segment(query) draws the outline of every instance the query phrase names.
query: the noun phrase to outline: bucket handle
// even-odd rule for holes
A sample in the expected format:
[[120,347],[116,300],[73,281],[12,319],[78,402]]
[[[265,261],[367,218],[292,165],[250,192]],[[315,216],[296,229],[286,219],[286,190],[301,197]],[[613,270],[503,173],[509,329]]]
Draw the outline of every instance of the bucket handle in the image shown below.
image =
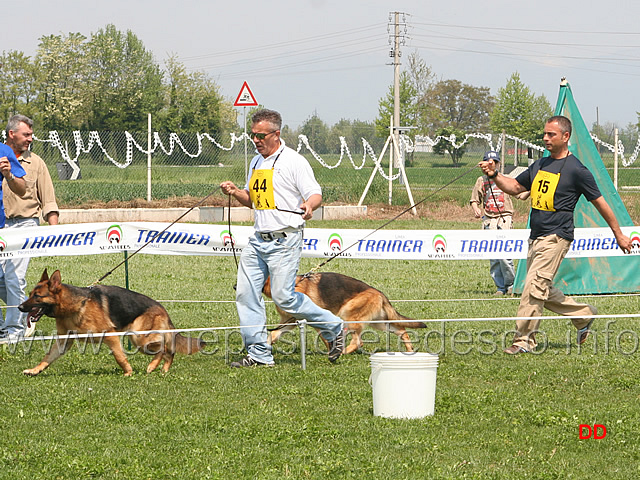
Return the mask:
[[381,369],[382,369],[382,365],[372,365],[371,368],[371,372],[368,381],[369,385],[373,387],[373,378],[374,374],[378,374]]

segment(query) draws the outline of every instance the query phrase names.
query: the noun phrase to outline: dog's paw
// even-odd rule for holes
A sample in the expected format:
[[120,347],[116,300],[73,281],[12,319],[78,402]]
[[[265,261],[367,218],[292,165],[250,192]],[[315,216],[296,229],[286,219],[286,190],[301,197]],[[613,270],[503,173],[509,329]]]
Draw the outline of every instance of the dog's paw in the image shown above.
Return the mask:
[[24,374],[28,376],[35,376],[39,374],[40,372],[39,370],[34,368],[35,369],[27,369],[22,372]]

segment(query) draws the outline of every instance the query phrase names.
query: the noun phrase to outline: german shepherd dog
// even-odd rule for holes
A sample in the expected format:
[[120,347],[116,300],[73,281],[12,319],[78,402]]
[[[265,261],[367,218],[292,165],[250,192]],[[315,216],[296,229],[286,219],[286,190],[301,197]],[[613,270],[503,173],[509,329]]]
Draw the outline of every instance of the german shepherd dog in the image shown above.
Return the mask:
[[[200,351],[205,344],[201,340],[187,337],[174,333],[163,333],[134,334],[139,331],[161,331],[175,329],[168,314],[160,303],[142,294],[118,287],[98,285],[93,287],[81,288],[61,283],[61,275],[58,269],[49,278],[46,268],[39,282],[31,292],[28,299],[18,307],[21,312],[28,312],[27,322],[36,322],[44,315],[54,318],[58,335],[121,332],[134,332],[129,337],[141,351],[154,356],[147,368],[147,373],[153,372],[164,359],[162,370],[167,373],[172,363],[175,353],[188,354]],[[73,338],[56,340],[40,364],[31,369],[23,370],[24,375],[36,376],[67,351],[73,342]],[[100,337],[108,346],[126,376],[130,376],[133,371],[122,348],[120,336],[104,336]]]
[[[348,332],[352,333],[352,338],[344,353],[351,353],[363,345],[361,336],[366,323],[376,321],[389,321],[385,323],[372,323],[371,326],[379,330],[385,330],[388,326],[390,330],[401,338],[408,352],[413,352],[413,346],[405,329],[418,328],[427,328],[424,323],[410,319],[398,313],[383,293],[363,282],[354,278],[337,273],[325,272],[310,275],[306,277],[297,275],[295,291],[306,294],[313,302],[343,319]],[[296,326],[295,319],[283,311],[276,305],[280,318],[280,324],[270,332],[269,342],[274,344],[284,332],[291,330]],[[268,278],[263,289],[265,295],[271,298],[270,278]]]

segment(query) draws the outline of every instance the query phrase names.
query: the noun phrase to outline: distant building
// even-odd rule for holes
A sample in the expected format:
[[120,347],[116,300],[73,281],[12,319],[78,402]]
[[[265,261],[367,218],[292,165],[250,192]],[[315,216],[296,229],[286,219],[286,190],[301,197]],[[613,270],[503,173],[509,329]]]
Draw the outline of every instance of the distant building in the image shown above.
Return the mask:
[[414,152],[433,153],[433,148],[434,142],[429,136],[417,135],[414,138],[413,147],[414,145]]

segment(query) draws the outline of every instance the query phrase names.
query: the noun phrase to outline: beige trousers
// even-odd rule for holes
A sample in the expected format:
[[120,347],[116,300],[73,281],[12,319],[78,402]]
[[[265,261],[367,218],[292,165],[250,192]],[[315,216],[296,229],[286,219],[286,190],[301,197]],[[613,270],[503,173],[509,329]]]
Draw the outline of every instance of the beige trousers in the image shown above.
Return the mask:
[[[531,317],[542,316],[544,308],[561,315],[574,316],[593,315],[596,310],[589,305],[578,303],[570,297],[566,297],[561,291],[553,286],[553,279],[570,246],[570,242],[556,235],[550,235],[533,240],[529,240],[529,246],[527,258],[527,271],[517,317]],[[537,346],[535,336],[540,324],[540,319],[533,320],[516,320],[516,333],[513,344],[531,351]],[[583,328],[589,323],[589,319],[581,318],[570,319],[577,329]]]

